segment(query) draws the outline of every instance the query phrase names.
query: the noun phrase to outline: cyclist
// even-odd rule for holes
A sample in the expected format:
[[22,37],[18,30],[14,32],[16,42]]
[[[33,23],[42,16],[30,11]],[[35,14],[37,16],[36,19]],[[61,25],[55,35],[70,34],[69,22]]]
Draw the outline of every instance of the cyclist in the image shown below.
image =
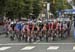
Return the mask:
[[36,23],[34,26],[34,35],[33,36],[35,42],[38,38],[39,30],[39,28],[37,24]]
[[[47,24],[45,22],[42,29],[42,33],[44,39],[45,36],[47,38]],[[48,41],[47,39],[45,40]]]
[[43,35],[42,33],[43,23],[39,23],[38,25],[39,29],[39,37],[40,41],[42,41]]
[[21,31],[23,40],[25,40],[27,43],[27,24],[23,24],[22,23],[23,27]]
[[27,26],[27,31],[28,41],[31,42],[32,40],[33,35],[34,25],[32,22],[29,22]]
[[16,35],[19,41],[20,40],[21,40],[22,35],[21,32],[21,31],[23,27],[21,22],[17,22],[15,26],[15,29]]
[[55,19],[54,22],[53,22],[51,27],[52,31],[52,34],[51,37],[52,35],[51,39],[54,40],[55,40],[56,36],[56,27],[57,23]]

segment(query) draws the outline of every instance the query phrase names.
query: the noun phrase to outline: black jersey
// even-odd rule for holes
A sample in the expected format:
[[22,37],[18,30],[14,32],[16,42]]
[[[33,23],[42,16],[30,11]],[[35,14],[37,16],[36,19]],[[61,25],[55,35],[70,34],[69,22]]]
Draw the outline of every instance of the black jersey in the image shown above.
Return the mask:
[[9,26],[14,30],[14,28],[16,25],[16,23],[14,23]]
[[37,27],[35,25],[34,27],[34,31],[37,31]]
[[40,25],[39,23],[40,32],[41,30],[42,29],[44,25],[42,23]]
[[29,26],[30,31],[31,29],[32,31],[33,26],[31,23]]

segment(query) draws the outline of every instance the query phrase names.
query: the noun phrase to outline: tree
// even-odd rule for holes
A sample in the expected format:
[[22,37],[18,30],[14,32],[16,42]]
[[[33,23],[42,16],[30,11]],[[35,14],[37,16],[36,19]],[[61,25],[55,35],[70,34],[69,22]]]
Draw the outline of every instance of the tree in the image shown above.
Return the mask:
[[7,6],[8,0],[6,1],[4,0],[0,0],[0,15],[2,16],[6,15],[7,9],[8,9]]
[[8,11],[7,16],[12,17],[21,17],[23,13],[24,9],[24,7],[25,5],[23,0],[9,0],[8,4],[9,2],[8,7]]
[[48,0],[49,3],[50,1],[50,11],[55,15],[56,15],[56,11],[61,10],[68,9],[72,8],[67,2],[66,0]]
[[38,4],[40,4],[40,0],[39,1],[37,0],[6,0],[8,1],[4,0],[0,0],[0,15],[10,17],[19,17],[24,16],[25,17],[29,16],[30,13],[32,13],[36,15],[37,17],[38,15],[39,14],[42,7],[40,7],[42,6]]
[[33,4],[33,14],[36,16],[38,16],[42,9],[42,2],[41,4],[40,0],[35,0]]

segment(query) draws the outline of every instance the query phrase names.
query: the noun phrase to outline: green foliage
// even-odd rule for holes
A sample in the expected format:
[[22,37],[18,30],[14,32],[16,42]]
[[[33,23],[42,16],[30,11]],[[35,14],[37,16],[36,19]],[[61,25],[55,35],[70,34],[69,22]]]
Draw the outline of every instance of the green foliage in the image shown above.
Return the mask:
[[[46,0],[0,0],[0,16],[8,16],[8,17],[13,17],[14,18],[14,17],[17,18],[17,17],[21,17],[22,15],[23,17],[28,17],[30,13],[33,13],[35,16],[38,16],[39,14],[43,10],[43,6],[42,6],[43,5],[42,2],[39,1],[46,1]],[[60,9],[62,10],[67,8],[71,8],[71,6],[66,2],[66,0],[64,0],[65,4],[63,5],[63,0],[55,0],[55,3],[53,3],[54,0],[47,0],[47,2],[50,2],[51,3],[50,11],[53,13],[55,16],[56,12],[58,10]],[[65,5],[65,6],[64,6]]]
[[36,16],[38,16],[42,9],[42,5],[41,7],[40,3],[41,5],[40,0],[35,0],[33,4],[33,14]]
[[0,0],[0,15],[4,16],[13,17],[22,17],[20,16],[26,17],[31,13],[35,14],[37,17],[40,12],[40,8],[41,8],[39,4],[40,4],[40,0],[39,1],[37,0]]
[[[50,10],[54,15],[56,15],[56,11],[61,10],[67,9],[71,9],[72,7],[68,4],[66,0],[51,0],[50,3],[51,3],[50,7],[51,5]],[[55,3],[52,2],[55,1]]]

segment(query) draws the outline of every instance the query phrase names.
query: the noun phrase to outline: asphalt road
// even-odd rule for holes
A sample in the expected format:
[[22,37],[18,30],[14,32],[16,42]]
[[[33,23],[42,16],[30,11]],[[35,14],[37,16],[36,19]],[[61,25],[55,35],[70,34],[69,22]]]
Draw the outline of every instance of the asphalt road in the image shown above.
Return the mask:
[[75,44],[71,43],[67,44],[69,43],[64,44],[58,43],[60,44],[53,44],[45,43],[31,44],[19,43],[15,43],[13,44],[12,42],[11,44],[7,45],[9,44],[0,45],[0,52],[75,52],[75,45],[74,47]]
[[[73,39],[73,36],[70,37],[64,40],[51,41],[47,42],[45,40],[43,41],[39,41],[39,40],[35,42],[31,43],[27,43],[23,41],[20,41],[20,42],[16,40],[14,41],[10,41],[10,39],[9,38],[5,38],[5,35],[1,35],[0,38],[0,52],[75,52],[75,43]],[[73,35],[73,31],[74,29],[72,24],[72,26],[71,35]]]

